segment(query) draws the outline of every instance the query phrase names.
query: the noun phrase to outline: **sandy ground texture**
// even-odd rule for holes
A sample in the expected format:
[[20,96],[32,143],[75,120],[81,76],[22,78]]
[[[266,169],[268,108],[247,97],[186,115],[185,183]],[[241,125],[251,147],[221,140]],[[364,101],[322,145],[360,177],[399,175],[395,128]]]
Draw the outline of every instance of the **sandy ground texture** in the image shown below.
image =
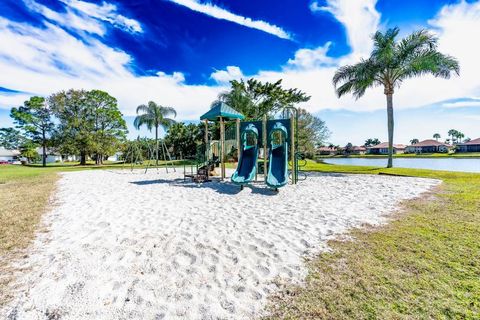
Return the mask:
[[244,319],[261,315],[269,294],[277,289],[276,281],[301,281],[306,272],[302,258],[326,248],[327,240],[353,227],[384,222],[387,214],[395,211],[400,201],[416,197],[440,182],[434,180],[371,175],[309,174],[308,179],[294,186],[286,186],[277,194],[261,184],[242,190],[230,183],[213,182],[204,184],[184,183],[182,172],[167,174],[163,171],[116,171],[88,171],[64,173],[60,180],[55,198],[56,205],[43,217],[48,233],[39,233],[28,257],[19,262],[19,268],[31,270],[19,275],[15,291],[16,299],[0,312],[0,318],[16,319]]

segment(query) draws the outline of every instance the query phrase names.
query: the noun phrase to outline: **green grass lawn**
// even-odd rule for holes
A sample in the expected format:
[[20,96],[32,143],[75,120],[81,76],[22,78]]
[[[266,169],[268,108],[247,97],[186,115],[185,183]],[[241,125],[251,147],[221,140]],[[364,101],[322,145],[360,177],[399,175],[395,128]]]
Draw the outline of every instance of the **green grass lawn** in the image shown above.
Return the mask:
[[304,286],[287,285],[281,292],[272,298],[269,308],[273,315],[267,319],[480,319],[480,174],[458,173],[424,170],[345,166],[308,162],[307,169],[312,171],[366,174],[391,174],[440,179],[444,182],[435,193],[424,198],[404,203],[404,211],[397,214],[391,222],[383,227],[355,230],[350,233],[354,241],[330,241],[332,252],[322,254],[308,262],[309,273]]

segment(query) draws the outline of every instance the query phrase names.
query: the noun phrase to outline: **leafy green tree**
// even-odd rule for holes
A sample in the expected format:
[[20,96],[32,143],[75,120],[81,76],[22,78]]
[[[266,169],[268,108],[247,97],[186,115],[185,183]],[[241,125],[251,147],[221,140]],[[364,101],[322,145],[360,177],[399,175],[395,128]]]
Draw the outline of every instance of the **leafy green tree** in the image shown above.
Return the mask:
[[379,139],[377,138],[370,138],[366,140],[364,144],[365,147],[369,147],[377,145],[381,143]]
[[174,108],[170,107],[166,107],[159,105],[152,101],[151,101],[146,105],[142,105],[138,106],[136,111],[137,115],[134,121],[134,125],[138,130],[141,126],[145,125],[149,131],[155,128],[156,154],[156,165],[158,165],[158,155],[159,149],[158,130],[161,126],[165,131],[176,121],[167,117],[171,116],[176,117],[176,112]]
[[52,112],[48,105],[45,102],[45,98],[36,96],[32,96],[29,100],[24,102],[24,105],[17,108],[12,108],[10,115],[13,119],[15,124],[17,124],[17,128],[24,130],[28,137],[30,137],[34,143],[40,144],[43,150],[42,165],[46,166],[47,151],[46,150],[49,138],[53,128],[54,128],[54,124],[52,120]]
[[55,143],[63,154],[80,154],[80,164],[85,166],[87,157],[93,155],[97,164],[101,164],[105,156],[112,154],[119,148],[119,143],[124,139],[127,132],[126,124],[118,108],[116,99],[105,92],[98,90],[87,91],[70,89],[70,90],[57,93],[50,96],[48,102],[55,115],[58,120],[58,124],[54,136]]
[[172,152],[177,158],[184,157],[191,157],[196,156],[197,146],[203,142],[203,138],[201,134],[200,125],[190,124],[186,125],[185,123],[180,122],[171,125],[165,137],[165,141],[166,145],[172,148]]
[[433,136],[434,140],[435,138],[437,142],[441,137],[442,136],[438,133],[435,133]]
[[353,144],[349,142],[350,143],[347,143],[343,150],[344,150],[344,154],[349,155],[353,150]]
[[399,32],[398,28],[388,29],[385,33],[378,31],[373,35],[374,48],[369,58],[363,59],[358,64],[344,66],[338,69],[333,78],[333,82],[339,97],[351,92],[356,99],[363,96],[368,88],[379,86],[383,87],[387,102],[388,133],[389,151],[388,163],[387,167],[392,167],[393,161],[393,141],[394,129],[393,96],[395,89],[399,87],[402,82],[410,78],[431,74],[436,77],[450,78],[452,71],[459,75],[459,64],[455,58],[441,53],[437,50],[437,38],[425,30],[416,31],[399,41],[395,41]]
[[55,131],[54,138],[55,145],[57,145],[62,154],[80,154],[80,164],[85,166],[87,157],[93,150],[94,132],[94,123],[92,120],[92,110],[87,102],[88,92],[84,90],[77,90],[71,89],[67,91],[63,91],[53,94],[48,98],[48,102],[52,109],[54,114],[59,122]]
[[414,145],[419,143],[419,139],[415,138],[410,140],[411,145]]
[[239,81],[235,80],[231,81],[231,90],[220,94],[217,101],[212,104],[222,101],[243,114],[247,120],[259,120],[265,115],[280,112],[285,108],[301,102],[306,102],[311,98],[298,89],[285,89],[281,87],[282,80],[272,83],[267,82],[263,83],[260,81],[252,78],[246,81],[242,80]]
[[91,112],[93,124],[93,141],[92,151],[95,155],[96,164],[102,164],[105,156],[114,154],[118,150],[120,141],[126,138],[127,128],[125,121],[122,117],[122,114],[119,110],[117,104],[117,100],[106,92],[98,90],[93,90],[86,93],[86,102]]
[[16,128],[0,128],[0,146],[6,149],[19,149],[21,145],[25,143],[27,139],[22,135],[20,131],[15,129]]
[[330,136],[330,132],[324,121],[305,110],[306,109],[298,108],[298,135],[297,137],[298,147],[308,158],[312,158],[314,156],[316,148],[324,143],[325,143],[326,139]]
[[39,161],[40,157],[37,151],[38,144],[35,143],[31,140],[27,140],[19,147],[20,153],[20,155],[25,158],[27,158],[28,162],[34,162]]

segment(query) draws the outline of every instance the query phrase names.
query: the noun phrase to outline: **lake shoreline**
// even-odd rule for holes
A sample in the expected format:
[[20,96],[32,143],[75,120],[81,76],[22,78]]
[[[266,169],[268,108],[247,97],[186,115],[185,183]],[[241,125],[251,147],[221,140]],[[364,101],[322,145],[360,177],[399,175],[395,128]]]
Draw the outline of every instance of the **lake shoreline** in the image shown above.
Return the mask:
[[[472,153],[470,156],[468,153],[456,154],[445,154],[439,153],[437,154],[394,154],[392,158],[408,158],[431,159],[443,159],[447,158],[464,159],[480,159],[480,153]],[[322,159],[345,158],[361,158],[370,159],[368,158],[375,159],[387,159],[389,155],[333,155],[335,156],[327,155],[316,156],[316,159]]]
[[[440,171],[467,172],[465,173],[480,173],[480,161],[475,158],[461,158],[455,157],[433,158],[397,158],[399,157],[393,159],[393,163],[394,167],[413,169],[424,169]],[[340,157],[324,158],[318,161],[327,164],[341,165],[364,166],[385,167],[387,164],[387,157],[380,158]],[[433,162],[432,159],[436,159]]]

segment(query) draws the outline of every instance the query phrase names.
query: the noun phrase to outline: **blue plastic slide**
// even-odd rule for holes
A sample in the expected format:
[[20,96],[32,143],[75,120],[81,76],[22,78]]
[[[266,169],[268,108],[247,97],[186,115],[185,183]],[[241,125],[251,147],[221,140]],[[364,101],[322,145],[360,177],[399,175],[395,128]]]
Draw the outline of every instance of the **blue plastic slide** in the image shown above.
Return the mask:
[[272,129],[269,136],[269,146],[270,150],[269,159],[267,180],[266,182],[269,187],[277,189],[284,186],[288,183],[288,154],[287,129],[280,122],[276,122]]
[[[242,133],[241,139],[242,145],[242,152],[239,160],[237,169],[231,178],[231,181],[236,184],[243,185],[248,183],[254,180],[256,172],[256,166],[258,155],[258,130],[253,124],[249,124]],[[248,142],[255,142],[250,145],[249,146]],[[255,141],[248,141],[253,140]]]

